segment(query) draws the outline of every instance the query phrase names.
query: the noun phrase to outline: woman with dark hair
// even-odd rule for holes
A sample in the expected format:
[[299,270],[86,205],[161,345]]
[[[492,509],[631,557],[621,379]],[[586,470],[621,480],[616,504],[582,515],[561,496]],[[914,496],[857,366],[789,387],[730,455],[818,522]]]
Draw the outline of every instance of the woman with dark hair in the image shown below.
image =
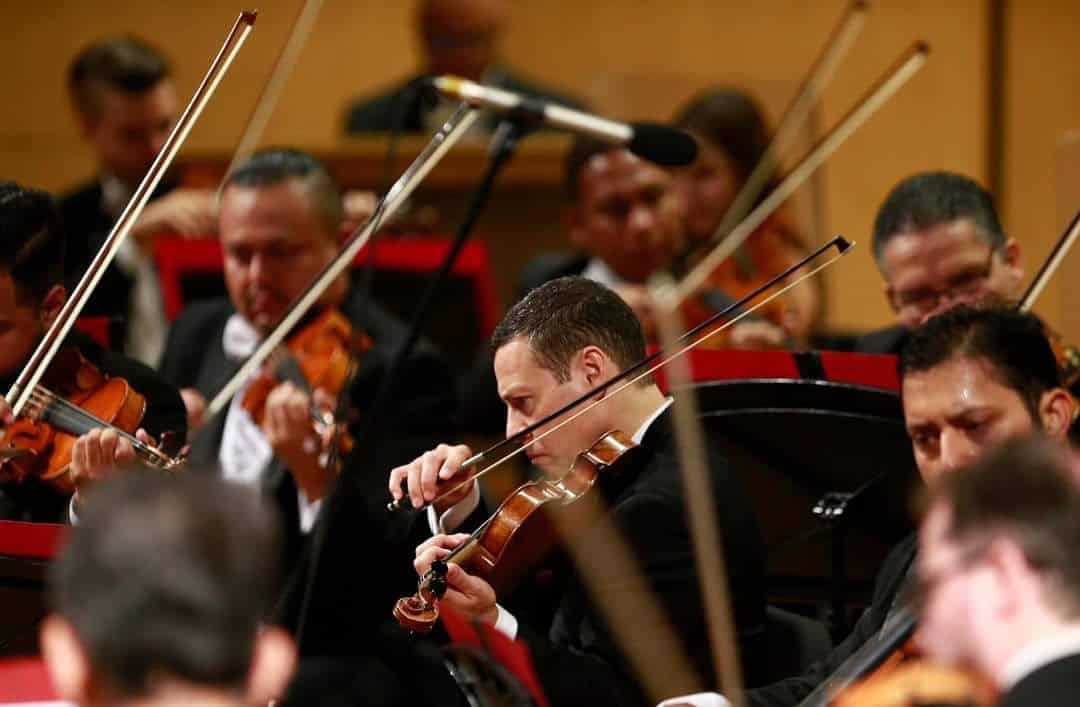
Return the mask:
[[[771,135],[760,107],[752,96],[740,89],[724,88],[701,92],[677,113],[673,123],[697,137],[700,149],[697,161],[678,175],[677,184],[686,203],[687,237],[699,252],[703,252],[745,183],[767,150]],[[714,274],[710,284],[735,299],[791,266],[809,251],[783,207],[763,223]],[[794,288],[785,297],[783,306],[767,317],[784,331],[785,339],[801,342],[808,338],[819,318],[821,305],[820,286],[811,281]],[[756,206],[771,190],[770,182],[750,206]]]

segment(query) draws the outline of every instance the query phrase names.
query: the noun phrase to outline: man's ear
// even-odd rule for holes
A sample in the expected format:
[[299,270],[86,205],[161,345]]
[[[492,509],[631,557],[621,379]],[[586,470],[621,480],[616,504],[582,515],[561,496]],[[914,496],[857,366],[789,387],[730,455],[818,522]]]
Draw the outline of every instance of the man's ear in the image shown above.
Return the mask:
[[40,644],[43,658],[49,673],[54,690],[61,699],[80,704],[86,701],[90,692],[90,667],[88,659],[77,638],[74,628],[64,619],[55,615],[49,615],[43,622],[40,629]]
[[1049,436],[1058,439],[1064,439],[1077,413],[1076,401],[1069,392],[1062,388],[1055,388],[1044,393],[1040,400],[1039,412],[1044,432]]
[[585,376],[587,384],[592,388],[612,376],[611,365],[611,360],[603,350],[595,346],[587,346],[579,352],[578,363]]
[[266,704],[273,700],[281,700],[296,668],[297,654],[295,643],[287,632],[277,627],[269,627],[260,631],[255,644],[248,681],[248,699],[251,704]]
[[52,286],[45,295],[40,304],[39,312],[43,329],[47,329],[53,324],[60,312],[66,302],[67,296],[65,286],[57,284]]
[[890,283],[886,280],[883,286],[883,291],[890,308],[895,315],[899,310],[895,303],[895,292]]
[[1008,238],[1002,250],[1003,258],[1005,265],[1008,269],[1012,288],[1018,288],[1024,277],[1024,269],[1021,255],[1021,247],[1017,240],[1013,238]]

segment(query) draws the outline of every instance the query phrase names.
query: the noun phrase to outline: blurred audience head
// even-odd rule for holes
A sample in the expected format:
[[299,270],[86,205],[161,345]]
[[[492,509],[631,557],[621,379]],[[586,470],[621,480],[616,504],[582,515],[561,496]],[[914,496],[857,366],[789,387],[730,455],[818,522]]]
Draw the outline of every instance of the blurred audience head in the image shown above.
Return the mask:
[[109,37],[95,42],[77,54],[68,69],[68,88],[82,137],[90,145],[105,172],[133,187],[142,179],[163,145],[178,116],[178,102],[169,63],[159,50],[134,36]]
[[295,652],[291,639],[283,631],[263,625],[278,581],[276,563],[279,550],[278,519],[258,491],[192,470],[173,475],[141,470],[106,481],[92,489],[78,509],[78,524],[69,529],[62,552],[49,570],[52,612],[41,628],[42,651],[59,696],[83,706],[125,703],[224,704],[263,703],[280,695],[294,668]]
[[500,37],[508,21],[509,0],[420,0],[417,13],[417,25],[426,64],[425,72],[434,75],[451,74],[474,80],[481,80],[485,71],[497,61]]

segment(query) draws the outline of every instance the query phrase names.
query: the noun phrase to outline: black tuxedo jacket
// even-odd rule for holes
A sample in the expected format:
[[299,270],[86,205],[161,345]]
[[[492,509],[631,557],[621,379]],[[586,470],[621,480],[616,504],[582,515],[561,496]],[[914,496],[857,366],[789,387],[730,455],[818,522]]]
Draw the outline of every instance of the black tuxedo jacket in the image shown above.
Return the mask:
[[880,354],[899,354],[908,337],[909,331],[904,327],[895,325],[882,329],[876,330],[858,338],[855,343],[855,351],[859,353]]
[[[713,680],[705,617],[685,510],[682,482],[669,411],[653,422],[642,442],[643,455],[619,474],[618,487],[607,490],[616,526],[622,531],[693,666],[705,680]],[[553,705],[629,705],[646,704],[627,663],[580,582],[572,576],[563,592],[550,631],[521,623],[518,637],[527,642],[543,687]],[[717,516],[720,521],[739,642],[744,664],[752,670],[763,652],[764,630],[763,541],[746,493],[736,474],[716,449],[708,449]],[[622,577],[609,577],[612,586],[619,587]]]
[[748,691],[747,702],[752,707],[793,707],[801,703],[806,696],[827,678],[851,655],[882,628],[889,613],[895,608],[897,595],[904,583],[915,556],[917,539],[914,534],[903,540],[890,552],[877,576],[871,605],[862,614],[851,634],[840,643],[825,657],[816,663],[803,675],[788,678],[770,685]]
[[[75,287],[100,249],[114,224],[114,220],[103,208],[101,182],[94,181],[72,190],[60,198],[59,203],[65,236],[64,281],[69,293]],[[126,329],[134,280],[114,262],[105,272],[83,312],[85,316],[108,316],[114,324],[110,329],[110,336],[115,341],[122,341]],[[175,182],[167,178],[155,191],[152,198],[158,198],[175,188]]]
[[[141,426],[157,440],[167,433],[178,450],[185,442],[187,434],[186,411],[177,389],[152,369],[119,353],[102,348],[94,340],[74,329],[66,338],[67,345],[75,346],[92,363],[108,376],[125,378],[133,389],[146,398],[146,408]],[[9,485],[0,490],[0,518],[52,522],[66,522],[68,498],[31,480],[19,485]],[[7,391],[15,380],[13,376],[0,382],[3,390]]]
[[1001,696],[998,707],[1071,707],[1077,704],[1080,693],[1080,654],[1074,654],[1057,660],[1038,669],[1023,678]]
[[[345,120],[345,133],[356,134],[375,132],[389,132],[398,129],[409,133],[424,132],[425,116],[435,106],[434,102],[426,99],[424,93],[417,89],[422,76],[415,76],[376,96],[360,99],[349,108]],[[555,102],[574,109],[582,109],[582,102],[547,87],[504,71],[499,71],[494,83],[497,87],[510,91]],[[485,118],[489,129],[493,129],[501,116],[493,114]]]

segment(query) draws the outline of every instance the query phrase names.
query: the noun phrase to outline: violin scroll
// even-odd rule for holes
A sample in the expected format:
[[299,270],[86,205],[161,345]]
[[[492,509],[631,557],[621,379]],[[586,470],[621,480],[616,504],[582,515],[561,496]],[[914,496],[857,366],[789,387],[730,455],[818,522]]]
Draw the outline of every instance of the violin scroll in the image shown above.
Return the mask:
[[447,581],[448,567],[446,560],[436,560],[420,583],[416,594],[410,597],[402,598],[395,603],[393,614],[400,626],[414,633],[425,634],[430,632],[439,618],[437,602],[445,593],[448,587]]

